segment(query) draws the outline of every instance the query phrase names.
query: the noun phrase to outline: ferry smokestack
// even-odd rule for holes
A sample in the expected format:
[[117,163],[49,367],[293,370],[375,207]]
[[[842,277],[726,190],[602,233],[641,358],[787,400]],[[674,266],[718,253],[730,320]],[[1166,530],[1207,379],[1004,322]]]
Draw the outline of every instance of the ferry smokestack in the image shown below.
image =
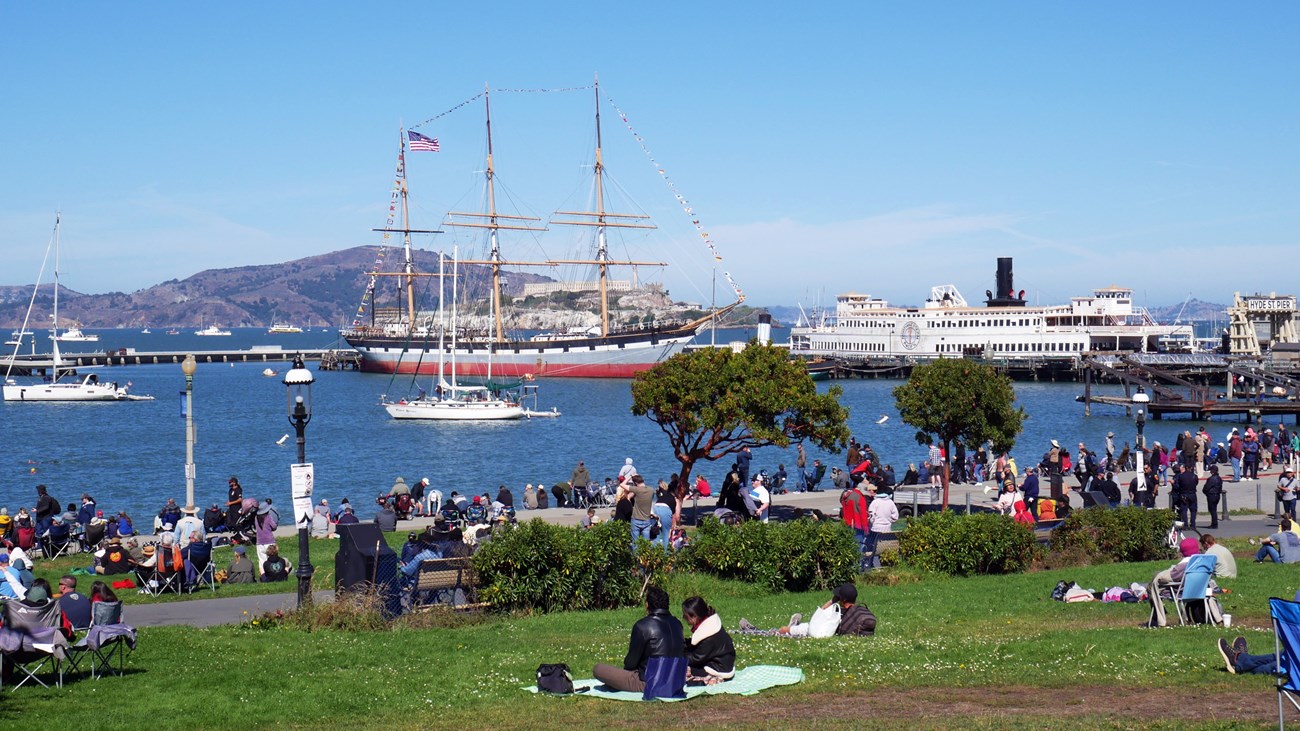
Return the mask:
[[998,257],[997,262],[996,280],[995,287],[986,304],[991,307],[1022,307],[1026,305],[1023,294],[1018,295],[1014,287],[1012,263],[1012,257]]
[[771,338],[771,315],[767,313],[763,313],[758,316],[757,340],[761,345],[770,345],[772,341]]

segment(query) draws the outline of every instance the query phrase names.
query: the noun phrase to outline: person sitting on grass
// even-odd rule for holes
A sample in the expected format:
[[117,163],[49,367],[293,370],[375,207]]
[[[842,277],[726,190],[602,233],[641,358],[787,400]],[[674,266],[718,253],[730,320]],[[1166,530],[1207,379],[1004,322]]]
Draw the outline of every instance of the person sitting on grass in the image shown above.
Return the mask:
[[227,570],[226,584],[234,584],[255,583],[256,577],[253,563],[246,557],[246,548],[242,545],[235,545],[234,550],[234,556]]
[[289,574],[289,562],[279,554],[278,544],[268,544],[266,551],[267,557],[263,564],[261,582],[272,582],[287,581]]
[[[822,605],[821,609],[829,609],[834,603],[840,607],[840,620],[833,634],[856,636],[873,636],[877,621],[875,615],[864,605],[857,604],[858,593],[854,583],[846,582],[835,589],[831,599]],[[780,628],[761,630],[744,618],[740,619],[740,631],[745,634],[775,636],[806,637],[810,636],[810,623],[802,623],[802,614],[797,613],[791,616],[789,624]]]
[[1279,527],[1279,532],[1275,533],[1261,541],[1261,546],[1255,557],[1255,563],[1262,563],[1266,557],[1275,563],[1295,563],[1300,562],[1300,538],[1293,532],[1291,519],[1282,518]]
[[[685,659],[682,623],[669,612],[669,594],[659,587],[649,586],[646,590],[646,616],[639,620],[632,629],[628,652],[621,668],[602,663],[594,666],[593,675],[602,683],[617,691],[634,692],[646,692],[647,669],[653,659],[656,665],[662,664],[662,659]],[[663,688],[651,688],[657,696]],[[684,685],[684,672],[681,681]]]
[[687,682],[712,685],[731,679],[735,673],[735,648],[732,639],[725,630],[719,617],[713,608],[707,605],[701,597],[695,596],[683,601],[683,618],[692,631],[685,645],[685,653],[688,665]]
[[1216,562],[1214,574],[1215,578],[1236,578],[1238,574],[1234,556],[1225,546],[1218,544],[1216,539],[1212,534],[1206,533],[1200,539],[1202,553],[1216,556]]

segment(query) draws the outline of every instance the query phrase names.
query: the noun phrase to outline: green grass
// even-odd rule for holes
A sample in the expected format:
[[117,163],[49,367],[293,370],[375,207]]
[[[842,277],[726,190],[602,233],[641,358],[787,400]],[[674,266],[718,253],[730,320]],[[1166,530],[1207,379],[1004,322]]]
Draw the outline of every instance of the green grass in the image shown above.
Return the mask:
[[[740,664],[794,664],[806,670],[807,682],[750,698],[720,697],[653,706],[574,698],[537,697],[523,692],[539,663],[565,662],[584,678],[596,662],[621,661],[630,625],[642,614],[637,609],[496,617],[452,629],[406,629],[361,633],[301,630],[261,623],[199,630],[177,627],[143,628],[125,678],[72,681],[62,690],[23,688],[5,696],[0,715],[2,725],[55,712],[66,727],[228,727],[236,718],[241,728],[392,727],[554,728],[562,726],[619,727],[728,726],[860,727],[864,707],[880,702],[870,726],[916,729],[967,726],[978,728],[1261,728],[1275,704],[1269,678],[1229,676],[1213,646],[1215,639],[1245,633],[1254,648],[1271,647],[1266,599],[1295,594],[1300,576],[1286,567],[1241,560],[1241,578],[1222,582],[1231,591],[1222,602],[1237,626],[1228,631],[1199,627],[1139,630],[1148,613],[1147,604],[1063,604],[1048,597],[1057,580],[1068,579],[1090,588],[1147,581],[1169,562],[1099,566],[1001,577],[954,579],[898,571],[899,584],[886,587],[891,574],[879,572],[861,583],[861,598],[880,618],[876,637],[800,640],[734,635]],[[756,587],[697,575],[673,576],[669,589],[675,605],[690,594],[700,594],[716,607],[729,628],[743,616],[760,626],[784,625],[792,611],[808,613],[826,598],[822,593],[770,595]],[[1106,704],[1111,692],[1150,697],[1161,708],[1242,693],[1251,702],[1222,715],[1161,722],[1164,712],[1131,718]],[[1029,709],[950,710],[949,702],[966,698],[1011,702],[1024,696]],[[1048,699],[1083,689],[1092,702],[1081,707],[1053,708]]]

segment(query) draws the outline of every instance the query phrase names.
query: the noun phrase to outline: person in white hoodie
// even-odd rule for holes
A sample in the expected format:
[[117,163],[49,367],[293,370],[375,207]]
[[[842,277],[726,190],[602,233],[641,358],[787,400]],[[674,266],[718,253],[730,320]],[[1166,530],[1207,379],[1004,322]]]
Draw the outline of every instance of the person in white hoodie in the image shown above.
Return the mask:
[[879,559],[877,551],[880,534],[892,532],[893,523],[899,519],[900,515],[891,495],[884,493],[877,494],[874,486],[868,491],[872,498],[867,511],[869,520],[869,528],[864,547],[864,556],[868,564],[868,568],[879,565]]

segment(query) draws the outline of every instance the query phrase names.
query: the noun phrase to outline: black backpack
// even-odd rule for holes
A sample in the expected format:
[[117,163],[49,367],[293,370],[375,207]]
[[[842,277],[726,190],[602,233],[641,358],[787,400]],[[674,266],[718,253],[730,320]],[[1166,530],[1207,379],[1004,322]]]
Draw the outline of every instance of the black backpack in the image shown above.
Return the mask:
[[574,692],[574,687],[569,669],[566,664],[559,663],[557,664],[540,664],[537,670],[537,686],[539,691],[554,694],[570,694]]

